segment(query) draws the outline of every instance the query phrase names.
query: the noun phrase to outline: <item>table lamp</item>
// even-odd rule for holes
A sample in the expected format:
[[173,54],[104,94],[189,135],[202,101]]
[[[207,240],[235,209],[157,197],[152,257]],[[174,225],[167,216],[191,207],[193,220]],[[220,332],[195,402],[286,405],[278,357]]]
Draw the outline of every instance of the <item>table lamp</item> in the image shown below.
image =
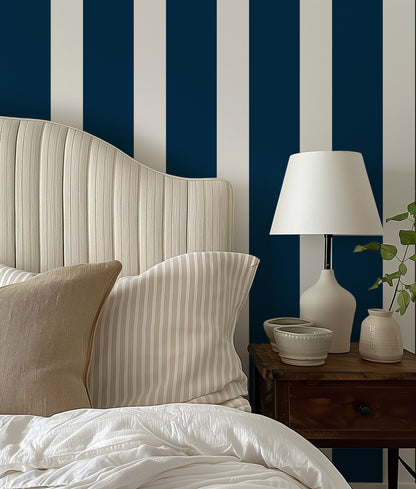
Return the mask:
[[324,236],[324,266],[317,283],[303,293],[300,299],[300,317],[313,321],[316,325],[330,329],[334,332],[329,353],[342,353],[350,351],[350,340],[356,305],[353,295],[337,283],[332,266],[332,235],[382,235],[382,226],[361,153],[344,151],[315,151],[294,154],[290,156],[273,221],[270,234],[286,235],[319,234]]

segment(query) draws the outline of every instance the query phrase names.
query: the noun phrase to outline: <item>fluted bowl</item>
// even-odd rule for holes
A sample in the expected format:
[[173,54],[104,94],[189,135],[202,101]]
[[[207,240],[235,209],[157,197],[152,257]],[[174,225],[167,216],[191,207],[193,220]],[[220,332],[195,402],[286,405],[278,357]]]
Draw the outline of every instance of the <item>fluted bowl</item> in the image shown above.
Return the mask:
[[327,357],[333,333],[331,330],[315,326],[303,325],[293,325],[291,326],[281,326],[275,327],[273,331],[276,344],[282,362],[292,365],[303,366],[316,366],[323,365]]
[[264,321],[263,326],[266,333],[270,341],[273,350],[278,354],[278,349],[275,340],[274,333],[274,329],[277,327],[289,326],[298,325],[306,325],[310,326],[314,324],[312,321],[294,317],[277,317]]

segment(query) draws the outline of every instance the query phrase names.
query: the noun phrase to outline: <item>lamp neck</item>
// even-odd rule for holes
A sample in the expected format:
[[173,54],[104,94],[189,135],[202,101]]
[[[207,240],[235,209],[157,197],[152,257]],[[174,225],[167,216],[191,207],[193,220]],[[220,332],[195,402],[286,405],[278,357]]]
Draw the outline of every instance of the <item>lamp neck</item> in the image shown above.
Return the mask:
[[328,270],[332,268],[332,241],[333,235],[331,234],[325,234],[324,237],[325,242],[324,259],[324,270]]

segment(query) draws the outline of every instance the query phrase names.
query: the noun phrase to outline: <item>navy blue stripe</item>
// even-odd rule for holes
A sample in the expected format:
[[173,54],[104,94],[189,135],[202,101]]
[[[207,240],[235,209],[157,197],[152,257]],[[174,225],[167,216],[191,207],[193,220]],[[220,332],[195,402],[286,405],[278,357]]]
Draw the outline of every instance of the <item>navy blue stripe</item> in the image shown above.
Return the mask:
[[[382,214],[382,0],[333,0],[333,149],[362,152],[380,215]],[[382,290],[368,291],[368,287],[373,284],[376,278],[382,276],[382,260],[374,253],[352,254],[355,244],[383,239],[375,236],[359,237],[335,237],[333,249],[333,265],[338,282],[355,296],[357,303],[352,339],[358,342],[361,322],[368,314],[367,309],[371,307],[382,307]],[[333,449],[333,460],[349,482],[382,482],[382,451],[378,450],[362,452],[358,450],[343,450]]]
[[15,0],[1,3],[0,26],[0,43],[2,47],[0,55],[1,72],[0,81],[0,114],[6,116],[26,117],[50,120],[50,96],[51,92],[50,83],[51,74],[50,65],[50,1],[36,2],[29,0]]
[[134,43],[134,37],[133,0],[126,0],[122,2],[115,2],[111,0],[89,0],[84,2],[83,12],[84,20],[83,32],[84,52],[83,68],[84,72],[83,117],[84,130],[93,134],[111,143],[133,157],[134,149],[134,79],[133,49]]
[[166,86],[166,168],[168,173],[186,177],[216,177],[217,114],[216,100],[216,0],[166,0],[166,6],[166,42],[167,58],[166,67],[167,73]]
[[250,212],[250,252],[260,258],[260,263],[250,295],[250,342],[267,342],[262,324],[265,319],[281,316],[299,316],[299,236],[270,236],[269,233],[276,205],[290,154],[299,152],[299,0],[250,0],[250,6]]

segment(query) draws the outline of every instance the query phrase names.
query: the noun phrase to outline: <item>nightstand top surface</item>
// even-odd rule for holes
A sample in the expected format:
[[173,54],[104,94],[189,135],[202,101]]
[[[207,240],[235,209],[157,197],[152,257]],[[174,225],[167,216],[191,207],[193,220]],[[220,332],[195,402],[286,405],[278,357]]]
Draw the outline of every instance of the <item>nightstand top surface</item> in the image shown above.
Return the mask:
[[273,351],[270,344],[249,344],[248,349],[256,367],[264,379],[307,380],[416,380],[416,355],[405,350],[401,361],[397,363],[380,363],[363,360],[358,351],[358,343],[351,343],[351,352],[339,354],[329,354],[325,364],[321,366],[293,366],[282,363],[277,352]]

